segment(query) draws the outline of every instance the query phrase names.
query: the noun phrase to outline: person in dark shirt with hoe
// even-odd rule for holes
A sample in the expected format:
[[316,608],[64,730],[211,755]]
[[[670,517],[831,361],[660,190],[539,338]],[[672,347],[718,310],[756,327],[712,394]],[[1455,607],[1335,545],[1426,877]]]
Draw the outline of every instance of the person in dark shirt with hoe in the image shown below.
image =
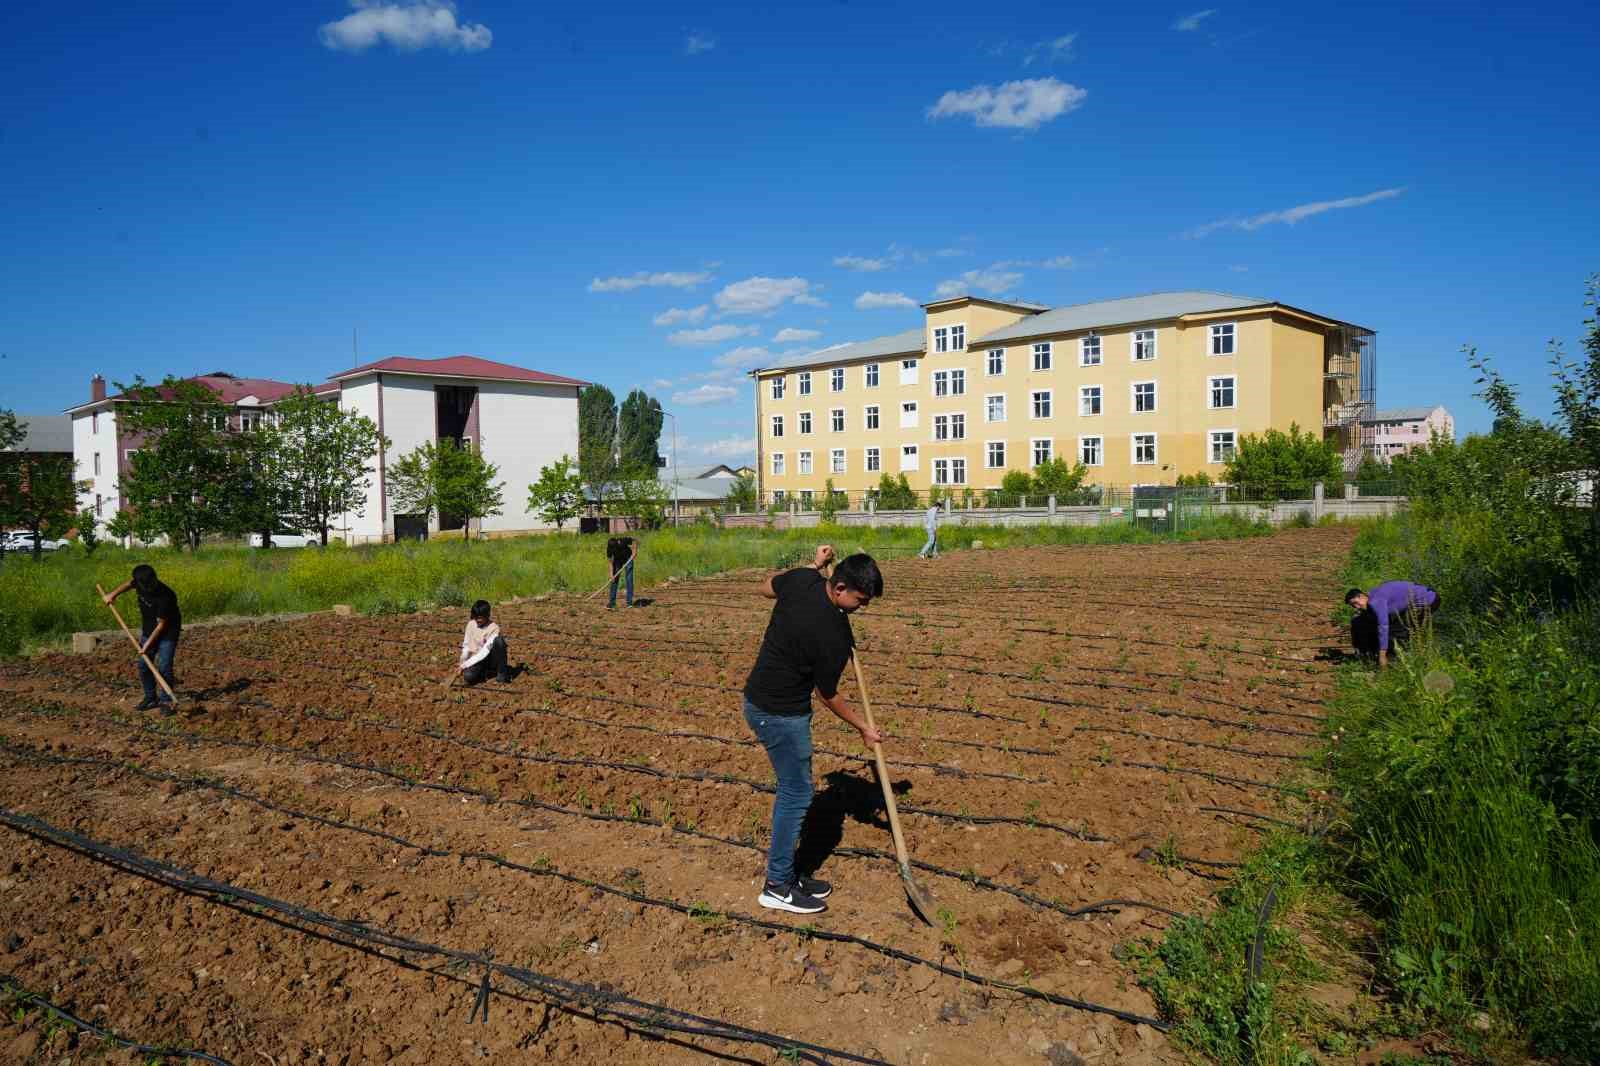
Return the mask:
[[631,537],[613,537],[608,540],[607,553],[611,571],[608,609],[614,609],[617,597],[619,578],[625,579],[626,595],[626,606],[632,607],[634,597],[634,561],[637,555],[637,542]]
[[883,593],[883,578],[875,561],[867,554],[855,554],[838,563],[830,577],[823,572],[835,557],[831,545],[818,546],[814,563],[767,578],[761,593],[776,600],[758,655],[745,685],[743,707],[746,722],[765,749],[778,780],[765,881],[757,902],[763,907],[803,914],[821,913],[832,886],[796,873],[795,852],[802,823],[813,798],[811,721],[813,688],[826,707],[860,732],[867,746],[884,740],[838,692],[838,682],[853,653],[854,643],[848,616]]
[[1428,586],[1405,581],[1390,581],[1379,585],[1368,592],[1353,587],[1346,593],[1345,600],[1356,612],[1352,622],[1352,640],[1358,652],[1364,655],[1376,654],[1379,667],[1385,668],[1390,647],[1406,642],[1413,628],[1420,625],[1442,602],[1440,595]]
[[[169,688],[175,688],[174,661],[182,626],[181,613],[177,596],[171,588],[159,580],[153,567],[142,563],[133,569],[130,580],[103,596],[108,607],[121,595],[131,589],[136,591],[141,617],[141,649],[144,656],[152,658]],[[155,679],[146,665],[143,657],[137,662],[144,693],[143,701],[134,708],[141,711],[159,707],[163,716],[176,713],[171,701],[164,693],[159,693]]]

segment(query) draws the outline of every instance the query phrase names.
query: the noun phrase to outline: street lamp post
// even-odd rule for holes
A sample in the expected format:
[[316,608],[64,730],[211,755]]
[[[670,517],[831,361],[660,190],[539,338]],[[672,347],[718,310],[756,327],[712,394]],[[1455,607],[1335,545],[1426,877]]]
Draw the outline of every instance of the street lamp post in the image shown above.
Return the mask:
[[673,522],[675,529],[680,523],[679,474],[677,461],[676,416],[670,412],[662,411],[663,415],[672,420],[672,453],[673,475]]

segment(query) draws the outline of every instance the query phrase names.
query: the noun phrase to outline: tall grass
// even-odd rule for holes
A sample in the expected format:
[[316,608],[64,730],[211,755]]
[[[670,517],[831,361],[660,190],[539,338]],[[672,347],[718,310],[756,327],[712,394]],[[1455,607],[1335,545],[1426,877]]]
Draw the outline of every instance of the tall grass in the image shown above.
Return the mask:
[[[208,546],[195,553],[161,549],[130,551],[104,546],[91,557],[72,547],[37,560],[9,554],[0,565],[0,654],[14,654],[24,647],[62,638],[74,631],[108,629],[112,619],[93,591],[97,582],[108,589],[126,580],[134,564],[148,561],[179,594],[186,620],[320,610],[345,602],[369,614],[405,612],[427,605],[458,605],[482,598],[495,601],[559,590],[587,592],[605,583],[609,572],[602,539],[565,534],[471,543],[456,540],[349,547],[262,550]],[[918,528],[828,527],[783,531],[692,526],[641,534],[635,583],[648,587],[670,577],[697,576],[750,567],[774,568],[809,560],[817,543],[830,542],[843,554],[866,550],[887,559],[902,558],[921,548],[925,534]],[[1185,530],[1180,538],[1154,534],[1123,524],[1094,527],[1009,527],[949,526],[939,532],[943,547],[962,550],[981,538],[987,547],[1157,542],[1261,535],[1270,528],[1230,517]]]

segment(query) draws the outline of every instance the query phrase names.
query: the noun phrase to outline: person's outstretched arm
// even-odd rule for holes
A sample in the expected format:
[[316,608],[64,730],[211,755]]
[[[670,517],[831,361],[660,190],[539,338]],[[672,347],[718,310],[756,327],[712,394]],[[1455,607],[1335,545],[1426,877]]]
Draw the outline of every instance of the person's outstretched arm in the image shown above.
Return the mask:
[[103,598],[104,602],[109,606],[120,596],[130,590],[133,586],[132,579],[126,581],[110,592],[106,593]]
[[859,732],[864,743],[870,746],[883,743],[884,736],[880,730],[871,728],[866,724],[865,719],[850,706],[841,693],[836,692],[833,697],[824,697],[818,689],[818,696],[827,708]]

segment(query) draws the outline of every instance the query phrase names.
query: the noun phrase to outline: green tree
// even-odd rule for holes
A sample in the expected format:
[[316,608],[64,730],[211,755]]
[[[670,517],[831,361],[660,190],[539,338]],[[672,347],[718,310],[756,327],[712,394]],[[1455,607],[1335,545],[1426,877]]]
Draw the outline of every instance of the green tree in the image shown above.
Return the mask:
[[583,482],[570,456],[564,454],[553,464],[541,467],[539,481],[530,485],[527,508],[548,522],[554,522],[559,532],[564,521],[581,515],[584,503]]
[[618,472],[617,447],[618,408],[614,394],[603,385],[592,385],[582,391],[579,398],[579,447],[578,464],[580,476],[596,499],[604,499]]
[[254,428],[229,436],[226,441],[232,473],[226,484],[227,493],[222,518],[222,529],[235,535],[258,534],[262,550],[270,549],[272,535],[284,526],[290,503],[278,433],[269,423],[264,422]]
[[1208,473],[1198,472],[1193,474],[1181,475],[1176,479],[1176,488],[1202,488],[1211,486],[1213,482]]
[[1390,464],[1369,453],[1363,455],[1362,460],[1349,480],[1359,484],[1364,483],[1386,481],[1390,480],[1393,475]]
[[667,507],[671,498],[669,487],[658,479],[656,468],[636,466],[622,471],[619,475],[607,504],[608,511],[626,517],[634,518],[644,529],[658,529],[664,524]]
[[0,453],[9,451],[22,441],[25,434],[14,412],[8,409],[0,408]]
[[1563,422],[1571,449],[1573,468],[1587,475],[1589,486],[1589,521],[1592,534],[1600,538],[1600,476],[1600,320],[1595,310],[1600,304],[1600,273],[1588,278],[1585,295],[1585,307],[1591,310],[1584,323],[1587,328],[1582,344],[1585,359],[1580,363],[1569,362],[1560,342],[1552,342],[1550,361],[1556,382],[1556,408]]
[[141,377],[131,385],[117,384],[130,400],[119,409],[119,423],[127,435],[143,439],[121,481],[121,491],[130,506],[133,535],[148,540],[165,534],[174,545],[197,550],[204,535],[230,528],[236,458],[226,423],[232,410],[204,383],[168,377],[158,386],[147,385]]
[[895,476],[883,472],[880,478],[878,489],[877,508],[881,510],[908,510],[917,508],[917,496],[903,473]]
[[1313,483],[1320,481],[1331,491],[1343,482],[1343,460],[1334,442],[1300,430],[1297,424],[1291,423],[1289,433],[1271,428],[1260,436],[1248,433],[1239,440],[1234,456],[1227,462],[1226,475],[1229,484],[1272,491],[1290,497],[1294,494],[1309,492]]
[[659,444],[664,418],[659,402],[636,388],[622,401],[619,416],[618,463],[624,471],[645,468],[654,471],[660,468]]
[[396,513],[420,515],[427,518],[435,514],[462,519],[465,524],[464,538],[468,539],[471,520],[502,513],[504,483],[495,481],[499,467],[486,461],[475,447],[463,447],[451,439],[438,442],[426,442],[397,459],[389,469],[389,483]]
[[736,506],[743,512],[753,512],[757,506],[757,491],[756,480],[753,476],[742,475],[733,480],[727,495],[727,503],[730,507]]
[[320,399],[305,385],[275,406],[276,424],[267,438],[275,450],[276,466],[284,495],[284,520],[302,530],[316,531],[324,548],[329,542],[329,532],[337,516],[364,514],[379,450],[390,446],[369,417],[341,408],[336,400]]
[[1027,472],[1018,470],[1009,470],[1002,477],[1001,487],[997,492],[991,490],[993,505],[1003,507],[1024,506],[1033,486],[1033,479]]
[[84,508],[78,512],[75,521],[79,541],[87,554],[92,555],[100,544],[101,540],[98,530],[95,516],[92,508]]
[[1089,502],[1090,493],[1086,491],[1084,483],[1088,474],[1088,468],[1080,462],[1072,463],[1058,457],[1038,465],[1033,472],[1031,491],[1034,495],[1054,496],[1058,505],[1068,506]]
[[848,508],[848,498],[847,494],[836,489],[832,478],[828,478],[825,482],[823,497],[819,506],[820,520],[826,523],[833,522],[839,510]]
[[0,511],[9,523],[27,530],[32,536],[35,556],[41,552],[41,541],[46,531],[58,537],[65,534],[73,525],[80,485],[73,477],[73,461],[70,457],[29,453],[11,452],[5,454],[0,469]]

